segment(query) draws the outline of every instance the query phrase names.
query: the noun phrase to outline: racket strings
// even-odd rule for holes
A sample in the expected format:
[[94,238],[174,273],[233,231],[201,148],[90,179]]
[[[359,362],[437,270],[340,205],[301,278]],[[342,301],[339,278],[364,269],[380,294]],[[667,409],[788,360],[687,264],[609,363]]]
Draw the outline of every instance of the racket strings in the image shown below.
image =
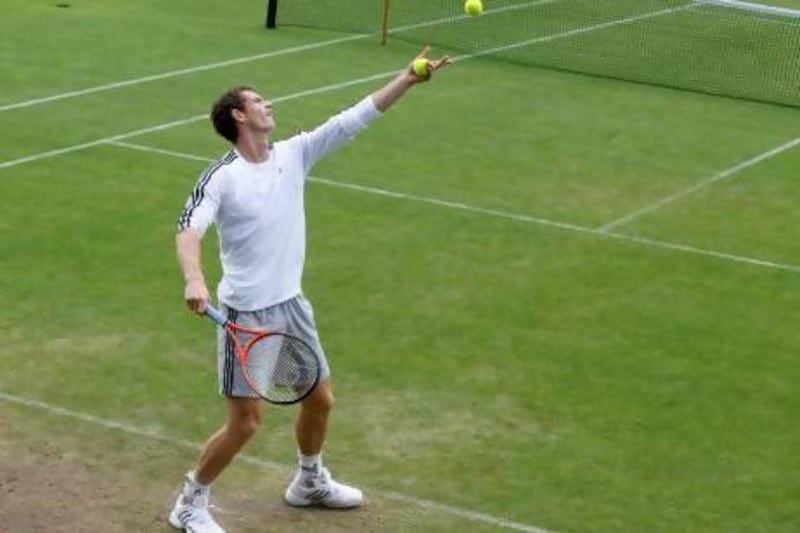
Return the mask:
[[306,396],[316,385],[319,378],[320,364],[316,355],[309,345],[297,338],[281,334],[272,334],[261,339],[252,346],[245,370],[256,392],[264,398],[274,403],[292,403]]

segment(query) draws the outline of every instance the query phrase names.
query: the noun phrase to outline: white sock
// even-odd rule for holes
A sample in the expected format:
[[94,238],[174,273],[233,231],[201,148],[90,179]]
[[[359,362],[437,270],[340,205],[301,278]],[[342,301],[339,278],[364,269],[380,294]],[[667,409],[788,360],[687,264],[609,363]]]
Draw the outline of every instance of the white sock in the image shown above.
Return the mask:
[[298,454],[300,470],[304,475],[316,475],[320,473],[322,468],[322,461],[321,454],[307,455]]
[[184,491],[184,495],[190,498],[199,495],[203,495],[208,493],[209,489],[209,485],[204,485],[200,483],[196,480],[195,471],[193,470],[188,472],[185,479]]
[[193,470],[188,472],[186,476],[186,480],[193,486],[193,488],[207,489],[210,487],[201,483],[196,479],[196,472]]

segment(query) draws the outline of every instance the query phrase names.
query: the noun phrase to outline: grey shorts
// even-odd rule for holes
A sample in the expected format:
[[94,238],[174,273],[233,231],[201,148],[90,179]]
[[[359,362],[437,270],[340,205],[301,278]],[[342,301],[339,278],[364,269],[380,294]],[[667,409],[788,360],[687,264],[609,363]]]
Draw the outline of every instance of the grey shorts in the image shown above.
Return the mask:
[[[312,305],[302,294],[266,309],[255,311],[237,311],[220,303],[220,311],[229,319],[245,327],[280,331],[299,337],[318,352],[321,362],[321,380],[330,379],[330,369],[319,339],[314,320]],[[227,397],[258,397],[247,384],[237,361],[234,346],[223,329],[218,327],[217,343],[218,377],[220,393]]]

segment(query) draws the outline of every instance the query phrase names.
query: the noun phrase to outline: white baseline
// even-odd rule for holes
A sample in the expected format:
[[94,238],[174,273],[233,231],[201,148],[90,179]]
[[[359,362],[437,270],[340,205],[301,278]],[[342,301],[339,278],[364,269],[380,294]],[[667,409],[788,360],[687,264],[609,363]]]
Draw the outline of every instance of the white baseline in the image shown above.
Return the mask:
[[[203,449],[202,444],[166,435],[158,431],[149,430],[118,421],[105,419],[88,414],[70,410],[62,407],[35,400],[6,393],[0,390],[0,401],[11,403],[47,412],[52,415],[74,419],[110,430],[117,431],[137,436],[160,441],[199,451]],[[498,527],[529,533],[553,533],[547,530],[483,513],[473,511],[393,492],[369,490],[373,493],[385,499],[398,501],[456,516],[475,522],[479,522]],[[268,461],[244,454],[239,454],[235,459],[271,471],[283,473],[289,472],[291,468],[287,465]]]

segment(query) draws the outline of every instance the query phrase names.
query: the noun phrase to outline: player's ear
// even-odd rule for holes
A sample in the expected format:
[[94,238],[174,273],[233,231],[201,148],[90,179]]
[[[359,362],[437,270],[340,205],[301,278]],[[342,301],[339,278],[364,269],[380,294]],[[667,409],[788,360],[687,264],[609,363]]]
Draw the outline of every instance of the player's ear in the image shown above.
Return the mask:
[[231,114],[235,122],[244,122],[246,117],[245,113],[241,110],[236,108],[231,109]]

